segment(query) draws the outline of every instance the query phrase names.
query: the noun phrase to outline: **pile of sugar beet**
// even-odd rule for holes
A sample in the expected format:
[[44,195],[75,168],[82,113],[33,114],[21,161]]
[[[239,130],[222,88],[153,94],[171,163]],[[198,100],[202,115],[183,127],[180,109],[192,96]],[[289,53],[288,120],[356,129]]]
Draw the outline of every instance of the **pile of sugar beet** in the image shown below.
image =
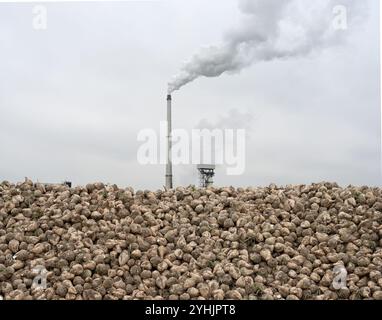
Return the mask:
[[[382,299],[382,189],[353,186],[342,188],[333,183],[278,187],[274,185],[263,188],[220,188],[198,189],[191,187],[171,190],[141,191],[98,183],[72,188],[62,185],[44,185],[27,180],[15,185],[5,181],[0,184],[0,299],[76,299],[80,300],[123,299],[247,299],[251,300],[288,299]],[[336,276],[333,270],[338,264],[346,268],[345,285],[336,289],[333,285]],[[36,285],[35,280],[39,275],[36,265],[45,268],[46,287]]]

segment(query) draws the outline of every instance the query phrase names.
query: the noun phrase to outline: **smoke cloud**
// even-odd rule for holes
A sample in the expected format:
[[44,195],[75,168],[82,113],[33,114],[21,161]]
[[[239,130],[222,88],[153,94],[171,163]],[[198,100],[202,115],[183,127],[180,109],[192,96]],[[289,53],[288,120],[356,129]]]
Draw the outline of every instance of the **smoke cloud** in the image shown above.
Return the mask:
[[340,3],[335,0],[317,0],[313,1],[301,0],[239,0],[239,7],[243,15],[242,24],[238,29],[227,32],[221,44],[203,48],[184,65],[178,75],[174,77],[168,85],[168,92],[171,93],[200,77],[217,77],[225,73],[236,73],[257,62],[308,55],[314,51],[341,43],[346,32],[335,27],[335,19],[341,19],[343,15],[345,20],[341,22],[349,28],[357,19],[363,10],[363,0],[347,0],[341,1],[342,11],[334,10]]

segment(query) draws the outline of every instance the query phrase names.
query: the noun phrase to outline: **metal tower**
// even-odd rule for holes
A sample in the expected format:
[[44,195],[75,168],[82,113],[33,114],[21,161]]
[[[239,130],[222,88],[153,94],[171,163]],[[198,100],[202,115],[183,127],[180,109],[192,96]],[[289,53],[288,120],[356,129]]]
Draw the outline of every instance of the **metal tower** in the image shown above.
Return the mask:
[[200,186],[202,188],[208,188],[208,187],[213,185],[213,178],[215,175],[215,165],[204,165],[202,164],[197,166],[198,172],[199,170]]

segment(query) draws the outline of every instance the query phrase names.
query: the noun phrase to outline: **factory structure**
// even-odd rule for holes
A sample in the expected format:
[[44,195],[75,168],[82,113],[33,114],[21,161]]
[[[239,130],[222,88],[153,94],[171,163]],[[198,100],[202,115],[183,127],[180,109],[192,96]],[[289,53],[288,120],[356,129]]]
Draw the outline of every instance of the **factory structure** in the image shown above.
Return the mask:
[[[167,148],[166,174],[165,175],[165,185],[166,189],[173,189],[173,180],[172,157],[172,97],[170,93],[167,97]],[[201,188],[207,188],[213,185],[213,178],[215,175],[215,165],[209,164],[201,164],[196,167],[199,173],[199,183]]]
[[172,159],[171,155],[172,149],[172,138],[171,134],[172,130],[172,99],[171,94],[167,95],[167,159],[166,170],[165,181],[165,185],[167,189],[172,189],[173,187],[173,183],[172,164]]
[[201,188],[207,188],[213,185],[213,178],[215,175],[215,165],[207,165],[201,164],[197,166],[197,168],[199,172],[199,184]]

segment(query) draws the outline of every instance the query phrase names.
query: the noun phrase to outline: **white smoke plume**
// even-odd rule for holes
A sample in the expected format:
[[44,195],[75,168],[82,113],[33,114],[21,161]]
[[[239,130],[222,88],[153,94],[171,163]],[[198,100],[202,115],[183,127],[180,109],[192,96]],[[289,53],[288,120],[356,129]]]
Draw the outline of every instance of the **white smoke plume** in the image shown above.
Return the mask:
[[257,62],[285,58],[289,58],[307,55],[314,51],[340,43],[349,30],[338,30],[334,24],[338,14],[335,9],[340,5],[346,9],[346,22],[349,29],[361,14],[367,1],[363,0],[312,0],[239,0],[239,7],[244,17],[240,28],[228,32],[220,45],[203,48],[187,62],[183,66],[180,73],[168,84],[168,92],[171,93],[200,77],[217,77],[225,73],[235,73]]

